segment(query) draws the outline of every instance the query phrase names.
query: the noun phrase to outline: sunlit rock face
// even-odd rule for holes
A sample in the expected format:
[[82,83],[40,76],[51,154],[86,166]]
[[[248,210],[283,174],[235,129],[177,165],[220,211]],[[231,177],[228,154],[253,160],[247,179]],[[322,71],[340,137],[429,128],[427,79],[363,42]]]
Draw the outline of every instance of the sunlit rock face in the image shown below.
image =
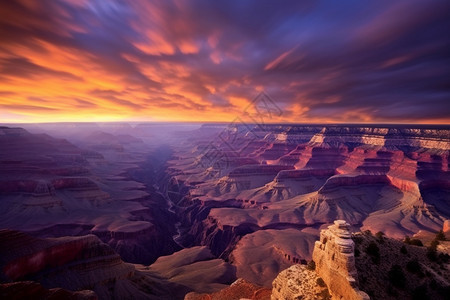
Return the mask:
[[271,300],[288,299],[316,299],[321,295],[322,299],[331,294],[332,299],[347,299],[351,300],[356,299],[369,299],[368,295],[358,289],[357,270],[355,265],[354,248],[354,244],[350,231],[350,226],[345,220],[335,220],[334,224],[325,229],[320,232],[320,240],[316,241],[312,255],[313,260],[315,263],[314,267],[299,265],[295,265],[281,272],[275,279],[272,284]]
[[214,293],[209,294],[192,292],[187,294],[183,300],[195,300],[218,299],[241,299],[264,300],[270,300],[271,291],[270,289],[259,286],[240,278],[234,282],[228,287]]
[[314,270],[309,270],[305,265],[294,265],[279,273],[272,284],[271,300],[294,300],[299,299],[310,300],[321,299],[317,296],[324,292],[329,295],[328,290],[326,286],[320,286],[317,282],[320,278]]
[[325,282],[334,298],[339,299],[347,299],[352,300],[369,299],[368,295],[358,290],[357,273],[354,255],[354,243],[350,231],[350,225],[343,220],[336,220],[333,225],[329,226],[327,230],[322,230],[320,234],[320,240],[315,243],[313,254],[313,259],[316,265],[316,272]]

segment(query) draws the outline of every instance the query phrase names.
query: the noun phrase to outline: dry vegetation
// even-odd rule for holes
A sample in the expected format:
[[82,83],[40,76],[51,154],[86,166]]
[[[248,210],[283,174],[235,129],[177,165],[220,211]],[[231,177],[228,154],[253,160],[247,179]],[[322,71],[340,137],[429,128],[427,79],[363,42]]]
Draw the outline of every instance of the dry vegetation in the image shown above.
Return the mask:
[[387,238],[380,232],[374,235],[367,231],[363,233],[356,233],[353,238],[355,242],[355,256],[360,288],[369,294],[372,299],[450,299],[450,256],[436,250],[440,235],[436,235],[435,242],[421,247],[418,240],[408,238],[402,241]]

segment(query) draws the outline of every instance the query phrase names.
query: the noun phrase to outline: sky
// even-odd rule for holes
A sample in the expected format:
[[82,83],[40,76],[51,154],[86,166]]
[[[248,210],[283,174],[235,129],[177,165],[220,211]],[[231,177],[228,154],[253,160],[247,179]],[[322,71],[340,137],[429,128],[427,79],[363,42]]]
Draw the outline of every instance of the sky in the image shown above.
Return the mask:
[[177,121],[212,122],[231,122],[235,120],[255,120],[254,116],[261,112],[252,102],[263,91],[278,113],[265,116],[264,122],[321,123],[407,123],[450,124],[450,0],[309,1],[223,0],[106,1],[102,0],[0,0],[0,122]]

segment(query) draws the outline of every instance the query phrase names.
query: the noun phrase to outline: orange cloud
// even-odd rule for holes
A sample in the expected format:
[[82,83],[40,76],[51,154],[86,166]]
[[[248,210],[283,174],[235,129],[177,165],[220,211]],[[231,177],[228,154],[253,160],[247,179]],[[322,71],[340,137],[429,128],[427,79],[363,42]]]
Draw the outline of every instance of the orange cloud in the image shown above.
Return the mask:
[[194,54],[199,52],[199,48],[194,41],[187,40],[184,40],[180,41],[178,46],[180,50],[183,54]]
[[[265,122],[359,122],[398,121],[450,123],[445,114],[445,86],[446,71],[434,61],[427,65],[426,60],[434,56],[432,42],[412,53],[405,50],[381,53],[372,52],[373,44],[384,46],[386,32],[392,44],[416,23],[406,18],[390,18],[389,23],[374,16],[360,26],[353,26],[347,39],[340,39],[327,48],[326,42],[334,38],[319,31],[315,40],[315,26],[309,26],[311,33],[307,38],[292,33],[303,25],[297,17],[291,18],[292,9],[280,6],[278,12],[267,11],[267,26],[262,26],[259,15],[243,14],[240,7],[227,2],[206,4],[180,0],[163,2],[133,1],[101,1],[49,0],[35,1],[20,0],[0,2],[0,117],[3,122],[93,121],[147,120],[154,121],[213,121],[228,122],[240,117],[248,121],[258,112],[256,108],[247,108],[257,93],[267,90],[283,112]],[[383,17],[395,15],[403,8],[404,3],[377,13]],[[433,14],[419,14],[420,8],[413,11],[419,16],[417,24],[427,25]],[[401,70],[401,65],[424,67],[413,72]],[[389,112],[391,98],[399,103]],[[422,105],[424,94],[430,104]],[[412,63],[418,58],[422,60],[419,64]],[[274,42],[273,37],[280,37],[279,42]],[[302,54],[295,50],[301,45]],[[383,109],[375,109],[383,103]]]
[[144,42],[137,42],[132,44],[143,52],[150,55],[163,55],[161,54],[171,55],[175,53],[175,47],[161,34],[157,32],[153,31],[147,31],[147,35],[148,39]]

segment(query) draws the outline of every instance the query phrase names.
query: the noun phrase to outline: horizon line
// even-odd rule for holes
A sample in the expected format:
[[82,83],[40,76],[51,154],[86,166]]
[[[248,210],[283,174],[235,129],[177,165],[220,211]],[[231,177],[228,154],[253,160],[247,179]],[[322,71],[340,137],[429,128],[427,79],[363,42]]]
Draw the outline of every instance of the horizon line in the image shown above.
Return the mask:
[[[188,124],[209,125],[207,124],[216,125],[222,125],[233,124],[233,121],[228,122],[218,121],[63,121],[65,122],[57,121],[52,122],[0,122],[0,126],[23,125],[40,124],[44,125],[73,124],[127,124],[153,124],[157,125],[166,124]],[[384,126],[388,125],[417,126],[450,126],[450,123],[406,123],[398,122],[400,123],[388,122],[332,122],[328,123],[322,122],[297,122],[299,123],[291,122],[268,122],[264,123],[250,122],[240,122],[235,125],[259,125],[263,126],[270,125],[319,125],[323,126],[350,125],[369,125]]]

